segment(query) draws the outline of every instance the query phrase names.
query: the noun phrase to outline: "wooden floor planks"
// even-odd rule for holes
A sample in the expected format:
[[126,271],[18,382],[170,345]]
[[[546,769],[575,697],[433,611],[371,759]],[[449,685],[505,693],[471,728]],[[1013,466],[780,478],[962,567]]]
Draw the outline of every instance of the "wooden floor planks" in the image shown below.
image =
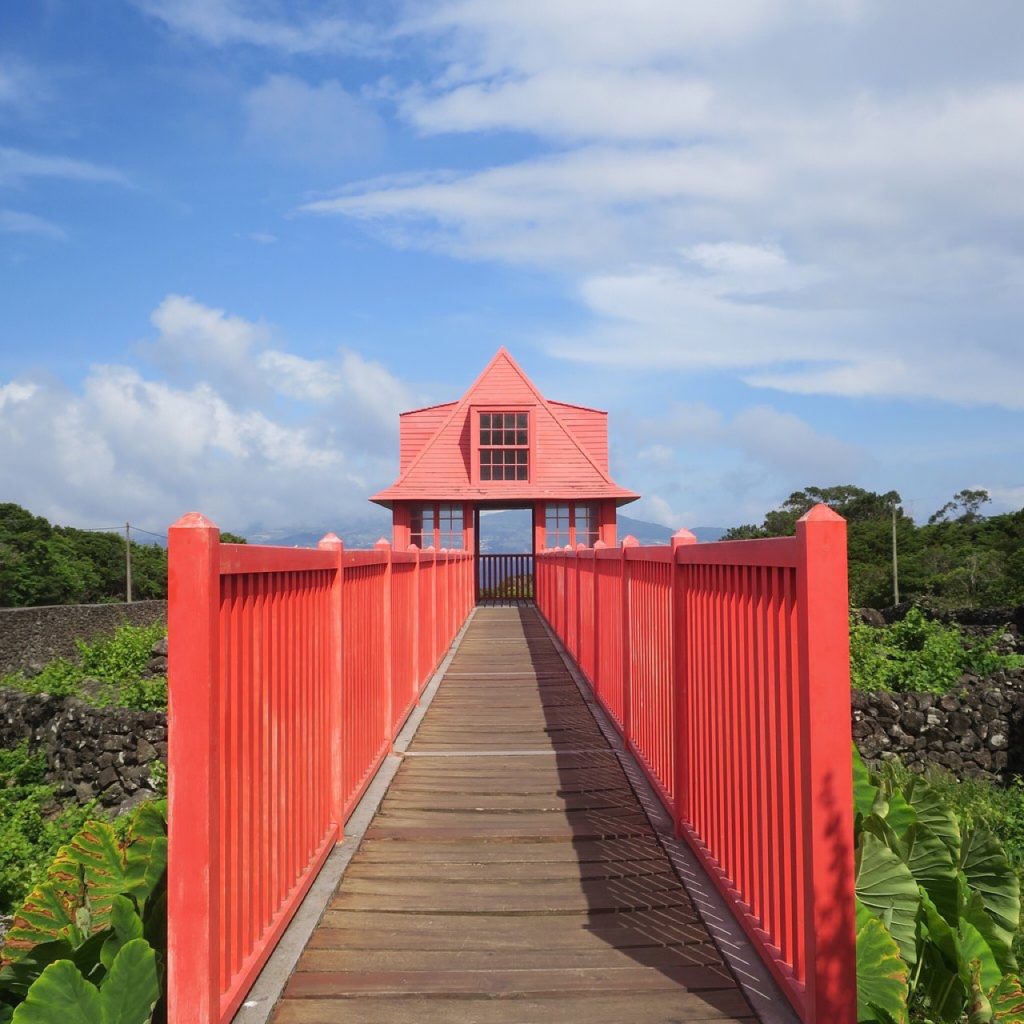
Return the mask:
[[623,772],[531,607],[479,608],[386,796],[286,988],[272,1020],[278,1024],[572,1024],[672,1024],[750,1020],[754,1015],[694,910]]

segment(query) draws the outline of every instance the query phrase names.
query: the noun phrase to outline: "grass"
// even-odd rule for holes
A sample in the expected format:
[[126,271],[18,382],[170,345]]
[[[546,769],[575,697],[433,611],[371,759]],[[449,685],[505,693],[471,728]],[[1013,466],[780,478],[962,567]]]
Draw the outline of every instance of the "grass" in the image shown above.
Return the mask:
[[12,749],[0,749],[0,913],[7,914],[17,907],[53,858],[59,847],[70,839],[87,819],[97,817],[98,809],[95,804],[61,806],[57,801],[54,787],[45,782],[45,757],[40,754],[29,754],[27,743]]
[[964,674],[969,673],[983,678],[999,670],[1024,667],[1024,657],[1017,655],[1001,655],[994,650],[995,638],[977,640],[966,635],[959,627],[928,620],[919,609],[911,609],[904,619],[881,629],[857,622],[851,622],[851,682],[856,689],[876,691],[948,693],[958,687]]
[[[45,693],[57,696],[76,696],[97,706],[114,706],[143,710],[167,710],[167,683],[164,677],[143,678],[142,674],[150,658],[153,645],[166,634],[166,627],[158,623],[150,626],[135,626],[127,624],[118,627],[113,636],[99,638],[91,642],[76,641],[80,655],[78,663],[62,658],[53,659],[37,676],[29,677],[20,672],[0,676],[0,685],[31,693]],[[87,680],[95,680],[99,686],[85,684]]]

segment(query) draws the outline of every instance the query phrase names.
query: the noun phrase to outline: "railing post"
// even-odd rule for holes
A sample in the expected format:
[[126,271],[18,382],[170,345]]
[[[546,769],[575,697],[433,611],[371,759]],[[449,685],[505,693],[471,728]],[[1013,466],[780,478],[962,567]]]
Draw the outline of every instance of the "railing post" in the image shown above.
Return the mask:
[[413,672],[414,684],[418,702],[420,698],[422,687],[422,681],[420,677],[420,630],[421,626],[420,573],[420,551],[417,545],[411,544],[407,550],[415,554],[415,560],[412,572],[413,578],[412,588],[413,600],[412,616]]
[[573,551],[575,572],[575,614],[576,622],[575,635],[576,641],[573,656],[577,663],[580,663],[583,646],[582,630],[583,620],[582,612],[581,581],[582,572],[580,552],[585,551],[585,545],[579,543]]
[[593,595],[592,615],[593,627],[593,663],[594,667],[592,683],[592,691],[600,698],[601,694],[601,683],[602,675],[599,638],[601,634],[600,609],[599,593],[601,576],[600,571],[600,560],[597,553],[608,548],[608,544],[599,538],[594,544]]
[[672,559],[671,564],[671,601],[672,613],[671,666],[674,745],[673,743],[675,802],[674,816],[677,837],[683,835],[683,823],[689,821],[689,808],[686,771],[689,758],[690,729],[688,695],[688,681],[686,669],[687,629],[687,574],[680,562],[680,549],[697,543],[697,538],[690,530],[680,529],[671,538]]
[[385,656],[384,661],[385,712],[386,732],[389,752],[393,751],[394,730],[393,713],[394,704],[393,695],[393,650],[392,607],[393,603],[392,592],[392,545],[384,538],[380,538],[374,545],[375,549],[384,553],[386,557],[381,611],[383,627]]
[[800,783],[803,789],[804,818],[801,829],[807,890],[805,904],[808,1021],[832,1024],[855,1024],[857,1008],[854,907],[854,877],[849,649],[846,522],[828,506],[819,503],[797,522],[796,533],[799,550],[797,593],[797,613],[799,618],[800,742],[804,752]]
[[621,584],[622,638],[622,682],[623,704],[623,730],[627,742],[633,742],[632,726],[632,695],[631,691],[632,669],[632,652],[630,618],[630,573],[626,549],[639,546],[637,539],[630,534],[623,539],[621,549]]
[[218,527],[199,513],[188,513],[168,529],[168,643],[169,733],[168,810],[169,832],[168,869],[168,1019],[183,1024],[209,1024],[220,1019],[219,991],[220,915],[217,893],[219,874],[219,848],[218,765],[221,752],[218,684],[220,576]]
[[427,549],[431,557],[431,599],[429,630],[431,639],[430,648],[430,665],[429,674],[432,675],[438,664],[437,635],[437,615],[438,561],[436,549],[431,545]]
[[333,533],[328,533],[318,543],[318,549],[329,550],[335,552],[335,574],[331,586],[330,599],[330,654],[328,662],[330,705],[329,709],[331,741],[330,745],[331,813],[338,827],[338,842],[342,840],[344,833],[344,792],[342,766],[343,762],[343,717],[344,695],[343,647],[344,546],[342,541]]

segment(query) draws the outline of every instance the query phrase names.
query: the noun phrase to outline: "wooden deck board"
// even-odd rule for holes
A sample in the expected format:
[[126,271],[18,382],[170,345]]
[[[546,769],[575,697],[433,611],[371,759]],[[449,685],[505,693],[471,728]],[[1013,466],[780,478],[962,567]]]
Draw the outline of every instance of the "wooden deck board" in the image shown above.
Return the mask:
[[378,812],[274,1012],[274,1024],[325,1024],[338,1021],[372,1024],[537,1024],[544,1022],[671,1024],[751,1020],[753,1013],[699,918],[626,778],[531,607],[479,608]]

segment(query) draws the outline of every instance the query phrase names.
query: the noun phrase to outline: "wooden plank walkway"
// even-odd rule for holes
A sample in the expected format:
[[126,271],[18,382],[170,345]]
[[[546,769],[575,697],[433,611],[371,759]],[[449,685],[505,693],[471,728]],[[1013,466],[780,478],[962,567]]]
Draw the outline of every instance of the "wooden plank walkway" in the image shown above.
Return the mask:
[[712,942],[619,765],[532,607],[479,608],[380,808],[298,965],[272,1018],[276,1024],[549,1024],[666,1024],[680,1022],[749,1020],[755,1015]]

